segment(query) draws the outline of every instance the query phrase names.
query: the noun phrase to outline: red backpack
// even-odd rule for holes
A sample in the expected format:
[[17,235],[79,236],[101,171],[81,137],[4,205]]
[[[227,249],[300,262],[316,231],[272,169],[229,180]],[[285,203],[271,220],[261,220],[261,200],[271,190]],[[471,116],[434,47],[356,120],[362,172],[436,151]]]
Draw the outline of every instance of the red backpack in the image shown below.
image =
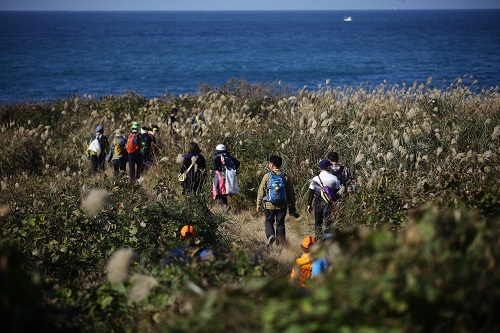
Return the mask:
[[139,153],[141,151],[140,146],[140,138],[138,133],[133,133],[128,136],[128,137],[126,145],[126,151],[131,154]]

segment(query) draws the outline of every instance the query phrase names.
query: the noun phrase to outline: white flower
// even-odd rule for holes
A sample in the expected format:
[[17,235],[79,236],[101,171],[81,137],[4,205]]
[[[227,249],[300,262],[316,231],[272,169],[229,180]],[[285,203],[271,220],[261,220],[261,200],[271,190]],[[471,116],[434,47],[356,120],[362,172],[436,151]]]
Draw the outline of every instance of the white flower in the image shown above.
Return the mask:
[[120,249],[114,252],[108,262],[107,267],[107,273],[108,281],[112,283],[118,283],[122,282],[127,277],[128,273],[129,266],[133,255],[133,250],[129,248],[124,249]]
[[497,125],[494,129],[492,134],[491,135],[492,140],[495,140],[499,135],[500,137],[500,125]]
[[363,161],[364,159],[364,154],[363,154],[360,152],[359,152],[355,159],[354,163],[357,164]]
[[131,277],[132,286],[129,293],[128,297],[128,301],[132,303],[139,302],[144,299],[149,295],[150,290],[154,287],[158,285],[158,281],[155,278],[148,276],[137,274]]

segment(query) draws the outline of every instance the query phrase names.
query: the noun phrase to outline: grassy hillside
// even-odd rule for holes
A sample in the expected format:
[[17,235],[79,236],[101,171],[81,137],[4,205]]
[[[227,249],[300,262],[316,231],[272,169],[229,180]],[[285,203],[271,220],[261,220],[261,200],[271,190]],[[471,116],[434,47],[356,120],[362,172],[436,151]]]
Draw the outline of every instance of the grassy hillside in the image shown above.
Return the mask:
[[[220,88],[201,87],[197,95],[166,96],[149,100],[133,93],[97,98],[81,96],[45,103],[28,102],[0,106],[0,247],[1,310],[11,319],[2,321],[0,328],[26,330],[45,326],[54,331],[115,332],[210,332],[214,331],[271,332],[377,331],[414,332],[493,332],[500,328],[498,323],[500,270],[499,217],[500,96],[498,89],[480,90],[455,82],[445,90],[432,89],[431,80],[425,85],[401,86],[320,87],[316,90],[301,89],[297,94],[279,85],[251,85],[243,81],[230,81]],[[339,151],[341,162],[349,167],[355,179],[355,190],[344,197],[344,214],[335,224],[341,231],[334,243],[318,248],[316,255],[328,253],[335,259],[332,271],[302,290],[286,281],[295,256],[300,255],[300,238],[313,233],[313,218],[305,212],[308,180],[319,171],[317,164],[330,151]],[[154,166],[139,184],[113,178],[110,164],[105,174],[94,178],[89,175],[90,163],[84,154],[85,143],[97,125],[103,125],[110,137],[117,127],[128,131],[133,120],[145,125],[158,124],[163,147]],[[242,163],[239,175],[241,194],[231,198],[232,213],[223,215],[212,203],[209,183],[201,195],[188,199],[183,196],[176,176],[180,167],[178,159],[192,140],[198,142],[209,162],[216,143],[224,143]],[[287,219],[287,245],[268,251],[264,244],[263,216],[255,213],[256,189],[267,167],[266,158],[272,153],[283,156],[285,170],[295,183],[300,219]],[[176,245],[179,228],[188,223],[197,226],[200,243],[215,250],[219,256],[213,261],[194,260],[165,267],[163,257]],[[202,135],[193,139],[190,120],[195,109],[203,114]],[[169,135],[167,119],[173,106],[180,109],[175,138]]]

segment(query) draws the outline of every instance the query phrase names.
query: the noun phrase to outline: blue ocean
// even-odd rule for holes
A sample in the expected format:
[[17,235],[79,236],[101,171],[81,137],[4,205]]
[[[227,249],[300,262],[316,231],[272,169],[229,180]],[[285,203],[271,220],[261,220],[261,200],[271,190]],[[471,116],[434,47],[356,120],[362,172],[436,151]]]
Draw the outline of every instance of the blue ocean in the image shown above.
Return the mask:
[[[145,97],[157,97],[167,94],[196,93],[202,84],[218,87],[231,78],[242,79],[252,83],[279,82],[296,90],[306,86],[313,90],[329,79],[332,86],[375,86],[381,83],[392,85],[425,83],[430,76],[437,86],[445,87],[460,77],[467,85],[476,80],[478,89],[500,85],[500,10],[393,11],[341,11],[167,12],[0,12],[0,103],[61,99],[74,94],[99,96],[133,91]],[[343,21],[346,16],[352,16],[352,22]]]

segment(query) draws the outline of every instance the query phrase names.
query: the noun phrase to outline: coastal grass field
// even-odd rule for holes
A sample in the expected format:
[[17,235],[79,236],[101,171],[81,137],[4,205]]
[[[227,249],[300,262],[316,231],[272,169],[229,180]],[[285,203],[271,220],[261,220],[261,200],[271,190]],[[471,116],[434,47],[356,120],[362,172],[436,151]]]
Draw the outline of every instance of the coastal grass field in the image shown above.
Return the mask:
[[[430,78],[426,84],[407,86],[384,86],[332,87],[328,82],[314,90],[305,88],[295,92],[277,83],[265,85],[232,80],[220,87],[201,86],[197,94],[167,95],[149,100],[129,91],[119,96],[74,96],[66,99],[40,103],[30,101],[0,106],[0,306],[5,318],[0,324],[0,331],[26,331],[46,328],[56,332],[327,332],[498,332],[500,265],[499,227],[500,205],[500,94],[497,88],[479,89],[458,79],[443,90],[435,89]],[[309,179],[319,172],[318,163],[330,151],[339,151],[341,163],[350,168],[356,186],[342,198],[343,212],[335,224],[340,231],[333,243],[316,248],[314,256],[327,254],[332,260],[332,269],[303,290],[287,280],[303,237],[313,234],[313,218],[305,211]],[[158,124],[162,146],[154,165],[138,184],[130,184],[128,178],[113,178],[110,166],[95,178],[90,175],[90,163],[83,152],[89,136],[98,125],[103,125],[109,138],[118,127],[127,132],[134,120],[143,125]],[[212,202],[210,177],[200,195],[186,199],[177,180],[179,160],[192,140],[198,142],[209,164],[216,144],[223,143],[241,162],[239,176],[240,194],[230,198],[231,210],[224,215]],[[265,246],[263,215],[255,212],[256,193],[270,154],[279,154],[284,160],[283,170],[293,179],[300,218],[286,217],[287,243],[281,248]],[[195,225],[201,246],[215,250],[218,256],[212,260],[179,262],[166,267],[162,259],[177,243],[178,232],[185,223]],[[203,115],[202,133],[193,138],[191,120],[195,109]],[[173,106],[180,109],[174,136],[169,134],[168,116]]]

